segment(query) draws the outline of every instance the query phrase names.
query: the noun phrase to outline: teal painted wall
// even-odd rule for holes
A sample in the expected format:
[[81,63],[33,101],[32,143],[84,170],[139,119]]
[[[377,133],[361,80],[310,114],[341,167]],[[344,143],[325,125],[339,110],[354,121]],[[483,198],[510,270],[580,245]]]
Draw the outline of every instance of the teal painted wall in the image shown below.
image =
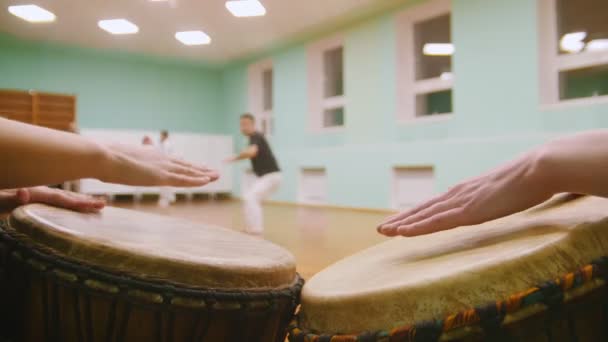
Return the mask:
[[122,53],[111,53],[52,45],[31,43],[17,40],[9,36],[0,34],[0,88],[19,89],[32,89],[53,92],[77,94],[77,114],[80,127],[89,128],[162,129],[219,133],[225,130],[222,102],[220,98],[221,71],[204,66],[167,61]]
[[[542,109],[539,101],[537,16],[535,1],[523,0],[452,0],[452,34],[457,52],[453,60],[455,86],[452,94],[454,115],[439,120],[404,123],[397,122],[397,82],[396,11],[378,15],[328,34],[341,34],[344,38],[345,89],[347,98],[346,127],[337,132],[316,133],[309,131],[307,81],[307,45],[325,36],[314,37],[304,43],[292,42],[258,57],[273,60],[275,133],[271,141],[284,172],[284,183],[274,199],[296,201],[300,169],[307,167],[325,167],[328,172],[329,203],[344,206],[387,208],[390,204],[392,168],[396,166],[433,165],[437,179],[437,191],[442,191],[457,182],[475,175],[559,134],[608,126],[608,104]],[[83,128],[119,128],[168,129],[233,134],[238,148],[247,144],[238,131],[238,116],[247,110],[247,73],[249,60],[232,63],[221,68],[131,55],[24,42],[0,34],[0,88],[35,89],[78,94],[78,118]],[[235,193],[239,193],[242,170],[250,166],[242,162],[234,171]],[[568,90],[575,94],[589,92],[587,81]],[[595,82],[606,90],[606,78],[602,77]]]
[[[262,58],[272,58],[274,69],[274,110],[276,130],[272,143],[284,172],[284,184],[274,199],[296,201],[299,171],[304,167],[325,167],[328,175],[329,204],[360,207],[385,208],[390,205],[392,167],[398,166],[433,165],[437,179],[437,191],[443,191],[455,183],[491,168],[559,134],[608,126],[608,104],[541,109],[539,98],[537,17],[535,1],[523,0],[506,1],[452,0],[452,34],[457,52],[453,60],[455,83],[453,94],[454,115],[449,118],[431,122],[400,123],[396,121],[397,92],[396,87],[396,12],[388,13],[354,25],[340,32],[344,37],[345,86],[347,101],[345,129],[339,132],[313,133],[308,130],[308,112],[306,43],[271,52]],[[224,72],[225,108],[231,132],[238,138],[238,114],[247,110],[247,62],[228,67]],[[244,164],[235,171],[235,180],[238,185],[241,169],[248,166]],[[244,139],[239,138],[237,146],[244,146]]]

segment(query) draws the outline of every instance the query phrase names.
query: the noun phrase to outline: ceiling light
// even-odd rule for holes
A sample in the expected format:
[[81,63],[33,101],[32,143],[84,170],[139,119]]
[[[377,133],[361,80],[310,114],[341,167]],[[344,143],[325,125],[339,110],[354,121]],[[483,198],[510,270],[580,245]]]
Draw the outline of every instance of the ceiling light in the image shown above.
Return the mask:
[[560,46],[561,50],[566,52],[573,53],[577,53],[581,51],[582,51],[586,44],[582,41],[566,41],[564,42],[560,42]]
[[573,32],[565,34],[564,35],[561,40],[564,41],[580,41],[584,40],[587,36],[587,33],[583,31],[579,31],[581,32]]
[[451,56],[454,52],[454,45],[450,43],[428,43],[423,45],[423,52],[425,55],[434,56]]
[[24,20],[35,23],[52,22],[57,18],[53,13],[38,6],[34,5],[17,5],[15,6],[9,6],[8,11],[12,14]]
[[560,40],[560,50],[571,53],[577,53],[583,50],[586,44],[582,41],[587,37],[587,32],[574,32],[570,33],[564,34]]
[[113,19],[109,20],[100,20],[97,25],[102,29],[112,34],[120,35],[121,34],[132,34],[136,33],[140,30],[136,25],[125,19]]
[[225,3],[226,8],[236,17],[249,17],[262,16],[266,14],[266,10],[262,4],[257,0],[232,0]]
[[175,33],[175,38],[185,45],[203,45],[211,43],[211,38],[205,33],[201,31],[183,31]]
[[588,42],[585,49],[587,51],[604,51],[608,50],[608,39],[595,39]]
[[440,79],[445,81],[453,79],[453,75],[452,72],[442,72],[440,75]]

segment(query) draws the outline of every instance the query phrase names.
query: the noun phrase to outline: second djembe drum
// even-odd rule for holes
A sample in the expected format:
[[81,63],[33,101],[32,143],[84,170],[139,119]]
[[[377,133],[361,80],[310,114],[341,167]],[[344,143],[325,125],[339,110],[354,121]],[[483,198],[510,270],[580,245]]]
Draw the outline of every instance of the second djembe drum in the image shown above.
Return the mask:
[[430,235],[411,238],[395,238],[347,258],[325,269],[310,279],[302,291],[301,311],[291,327],[290,338],[291,342],[308,341],[326,342],[386,341],[608,341],[608,291],[606,285],[608,274],[608,199],[569,196],[566,201],[554,201],[520,214],[476,226],[463,227]]

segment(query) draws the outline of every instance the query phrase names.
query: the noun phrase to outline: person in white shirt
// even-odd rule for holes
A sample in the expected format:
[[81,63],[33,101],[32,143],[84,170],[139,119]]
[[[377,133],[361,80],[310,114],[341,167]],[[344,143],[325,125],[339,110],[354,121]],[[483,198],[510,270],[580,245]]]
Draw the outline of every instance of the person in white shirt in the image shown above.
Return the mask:
[[[158,204],[162,207],[168,207],[172,203],[176,202],[176,197],[173,188],[169,187],[161,187],[160,192],[159,200]],[[166,130],[162,130],[160,134],[160,138],[158,147],[165,155],[169,156],[173,154],[173,148],[171,143],[169,139],[169,132]]]
[[142,139],[142,145],[148,146],[152,146],[154,145],[152,140],[149,136],[145,135]]

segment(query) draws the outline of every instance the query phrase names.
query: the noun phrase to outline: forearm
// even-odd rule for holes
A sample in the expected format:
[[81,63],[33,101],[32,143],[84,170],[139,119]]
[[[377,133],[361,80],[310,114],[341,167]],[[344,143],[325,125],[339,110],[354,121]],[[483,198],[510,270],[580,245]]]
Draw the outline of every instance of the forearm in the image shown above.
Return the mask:
[[238,161],[243,160],[250,159],[254,157],[254,155],[250,149],[246,149],[231,158],[232,161]]
[[234,157],[235,162],[236,161],[249,159],[251,158],[250,154],[245,151],[243,151]]
[[566,192],[608,197],[608,178],[606,174],[608,167],[608,130],[601,130],[576,134],[558,139],[550,142],[538,150],[538,170],[546,178],[546,182],[551,188],[553,193]]
[[108,164],[109,153],[105,147],[77,135],[25,124],[0,118],[0,188],[12,188],[59,183],[69,180],[84,178],[100,178]]

